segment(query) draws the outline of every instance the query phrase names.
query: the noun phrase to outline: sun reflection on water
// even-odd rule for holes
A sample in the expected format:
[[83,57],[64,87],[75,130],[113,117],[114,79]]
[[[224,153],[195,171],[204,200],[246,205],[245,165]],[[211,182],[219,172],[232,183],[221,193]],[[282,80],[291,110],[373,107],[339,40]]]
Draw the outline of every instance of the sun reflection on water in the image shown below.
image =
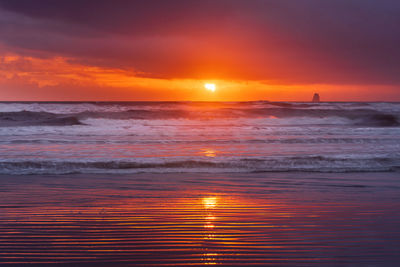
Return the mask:
[[206,197],[202,199],[203,203],[203,204],[206,209],[214,209],[216,207],[217,203],[217,198],[215,197]]
[[218,253],[204,253],[203,255],[204,265],[215,265],[217,264],[216,260],[218,255]]
[[204,233],[205,249],[207,252],[203,254],[203,261],[204,265],[217,265],[217,259],[218,253],[207,251],[213,246],[209,246],[210,242],[214,242],[216,237],[215,230],[215,224],[217,217],[213,213],[217,206],[217,197],[203,197],[202,201],[204,209]]
[[211,157],[213,158],[217,156],[217,152],[215,150],[211,149],[204,149],[202,152],[205,157]]

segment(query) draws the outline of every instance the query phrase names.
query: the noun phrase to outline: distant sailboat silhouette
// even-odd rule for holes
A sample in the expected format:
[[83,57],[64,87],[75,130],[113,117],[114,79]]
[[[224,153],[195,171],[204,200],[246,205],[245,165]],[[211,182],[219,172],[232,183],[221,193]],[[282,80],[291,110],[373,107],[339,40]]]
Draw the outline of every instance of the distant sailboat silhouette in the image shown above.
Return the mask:
[[318,93],[315,93],[312,99],[312,102],[315,103],[319,103],[320,101],[320,97]]

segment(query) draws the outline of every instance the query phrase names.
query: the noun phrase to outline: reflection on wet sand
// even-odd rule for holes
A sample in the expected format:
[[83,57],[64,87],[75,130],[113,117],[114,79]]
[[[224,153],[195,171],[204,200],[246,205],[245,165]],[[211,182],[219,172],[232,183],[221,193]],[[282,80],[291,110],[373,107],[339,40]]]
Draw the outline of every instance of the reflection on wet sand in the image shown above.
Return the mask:
[[212,247],[209,244],[216,238],[215,233],[215,222],[216,218],[213,214],[213,210],[216,208],[217,202],[217,197],[204,197],[202,200],[205,214],[204,217],[205,224],[204,225],[205,230],[204,237],[204,241],[205,251],[206,251],[203,255],[203,260],[205,265],[212,265],[218,263],[216,262],[218,255],[218,253],[208,251],[208,247]]
[[79,175],[63,176],[2,176],[0,200],[0,263],[6,264],[35,263],[40,265],[57,263],[84,264],[130,264],[143,266],[214,265],[260,266],[271,265],[289,266],[298,265],[306,266],[337,265],[359,266],[370,265],[387,265],[400,260],[400,251],[397,245],[400,241],[400,216],[398,212],[400,205],[399,182],[395,174],[245,174],[222,174],[211,178],[209,174],[172,174],[168,175],[150,174],[137,174],[117,177]]

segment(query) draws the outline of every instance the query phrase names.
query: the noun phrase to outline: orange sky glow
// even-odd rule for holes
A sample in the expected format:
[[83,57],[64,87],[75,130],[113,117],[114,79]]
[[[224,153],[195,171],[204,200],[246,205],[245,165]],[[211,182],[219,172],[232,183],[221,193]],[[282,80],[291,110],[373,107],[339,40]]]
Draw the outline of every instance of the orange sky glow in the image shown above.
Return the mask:
[[[400,101],[400,54],[399,50],[400,38],[398,33],[400,5],[394,1],[364,3],[356,0],[353,4],[346,1],[260,1],[230,0],[208,1],[156,0],[148,1],[117,1],[112,3],[102,0],[90,1],[10,1],[0,0],[0,101],[53,101],[169,101],[173,100],[206,101],[242,101],[259,100],[282,101],[310,101],[314,93],[319,93],[322,101]],[[207,83],[216,84],[217,91],[208,90],[203,86]]]
[[[9,54],[0,57],[0,84],[2,88],[0,95],[1,99],[7,101],[21,101],[38,100],[51,101],[55,100],[72,101],[153,101],[160,100],[171,101],[175,100],[194,101],[246,101],[259,100],[282,101],[309,101],[314,92],[318,92],[326,99],[332,101],[350,101],[356,98],[363,100],[377,99],[373,91],[382,87],[396,95],[396,86],[371,85],[365,86],[351,85],[306,84],[296,85],[275,84],[268,81],[228,80],[218,79],[168,79],[144,77],[134,71],[115,68],[109,68],[79,64],[68,58],[58,57],[44,59],[31,57],[23,57],[16,55]],[[218,89],[214,92],[204,89],[204,83],[215,83]]]

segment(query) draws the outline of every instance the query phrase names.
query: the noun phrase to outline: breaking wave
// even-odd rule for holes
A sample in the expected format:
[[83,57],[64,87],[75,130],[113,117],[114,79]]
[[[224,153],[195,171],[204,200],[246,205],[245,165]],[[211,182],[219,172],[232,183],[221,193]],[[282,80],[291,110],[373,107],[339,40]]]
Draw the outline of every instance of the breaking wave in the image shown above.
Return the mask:
[[67,114],[57,114],[45,112],[20,111],[18,112],[0,112],[0,126],[6,126],[10,127],[15,126],[59,126],[78,125],[83,124],[80,122],[78,117]]
[[350,172],[396,172],[400,171],[400,158],[378,157],[364,158],[360,158],[313,156],[307,156],[303,157],[283,157],[259,159],[255,158],[245,158],[221,161],[201,160],[182,160],[174,161],[158,159],[151,161],[130,161],[126,160],[96,161],[85,162],[79,161],[0,161],[0,174],[58,174],[81,173],[127,173],[150,172],[160,173],[167,172],[207,172],[211,173],[228,172],[333,172],[339,173]]
[[200,110],[170,109],[132,109],[121,111],[85,111],[77,113],[63,113],[39,112],[29,111],[7,112],[0,112],[0,126],[60,126],[81,125],[85,119],[133,120],[160,120],[177,119],[200,120],[226,119],[245,118],[266,118],[271,119],[308,118],[313,125],[315,120],[332,118],[332,121],[326,120],[326,124],[335,124],[334,118],[342,118],[348,120],[350,124],[358,126],[383,127],[396,127],[400,125],[398,113],[393,113],[383,112],[372,109],[308,109],[303,107],[309,107],[312,105],[303,104],[302,108],[294,108],[292,104],[281,104],[275,103],[274,105],[283,106],[278,108],[274,107],[266,107],[257,108],[251,107],[225,108]]
[[213,173],[228,172],[397,172],[400,168],[400,103],[298,103],[257,101],[253,102],[125,102],[33,103],[0,103],[0,174],[62,174],[71,173],[208,172]]

